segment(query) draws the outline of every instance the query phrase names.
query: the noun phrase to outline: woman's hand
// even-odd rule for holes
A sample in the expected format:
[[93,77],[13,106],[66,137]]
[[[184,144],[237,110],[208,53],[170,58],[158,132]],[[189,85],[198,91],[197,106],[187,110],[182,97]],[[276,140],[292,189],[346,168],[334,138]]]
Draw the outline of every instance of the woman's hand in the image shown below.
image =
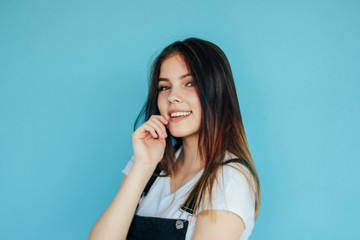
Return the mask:
[[163,116],[159,115],[152,115],[148,121],[143,124],[134,132],[132,136],[132,140],[134,155],[135,163],[141,164],[145,166],[154,166],[160,162],[163,157],[166,145],[166,139],[167,135],[165,125],[169,123]]

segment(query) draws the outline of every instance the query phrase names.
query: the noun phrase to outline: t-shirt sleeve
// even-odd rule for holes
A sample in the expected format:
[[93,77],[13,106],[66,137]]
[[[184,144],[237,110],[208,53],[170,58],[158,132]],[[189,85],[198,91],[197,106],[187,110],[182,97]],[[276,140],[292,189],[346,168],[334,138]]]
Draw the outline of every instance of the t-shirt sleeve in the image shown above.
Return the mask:
[[128,162],[126,166],[122,171],[122,173],[125,173],[123,174],[128,175],[132,166],[133,166],[134,162],[134,156],[132,156],[130,160]]
[[[255,208],[255,199],[254,195],[249,186],[249,184],[244,174],[240,171],[230,166],[224,166],[218,177],[218,181],[214,185],[212,193],[212,210],[219,210],[228,211],[232,212],[241,217],[246,227],[250,227],[254,224]],[[205,196],[205,207],[201,210],[206,210],[209,206],[206,205],[208,201],[208,196]]]

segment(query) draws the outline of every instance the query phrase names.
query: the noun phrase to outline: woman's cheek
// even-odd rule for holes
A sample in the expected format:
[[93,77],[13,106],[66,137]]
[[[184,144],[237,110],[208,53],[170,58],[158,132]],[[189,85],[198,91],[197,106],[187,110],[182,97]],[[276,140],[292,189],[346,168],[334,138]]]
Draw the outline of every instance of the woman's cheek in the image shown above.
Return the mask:
[[159,94],[157,102],[158,108],[160,112],[160,114],[166,118],[167,112],[167,108],[166,103],[167,105],[167,99],[166,101],[167,97],[163,95],[166,95],[162,93],[163,94]]

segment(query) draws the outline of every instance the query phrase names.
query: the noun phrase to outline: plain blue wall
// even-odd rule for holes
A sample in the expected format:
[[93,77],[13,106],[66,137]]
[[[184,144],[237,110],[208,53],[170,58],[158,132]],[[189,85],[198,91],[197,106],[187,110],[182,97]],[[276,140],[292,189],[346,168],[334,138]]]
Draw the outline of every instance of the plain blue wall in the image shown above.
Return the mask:
[[226,53],[232,66],[247,136],[262,184],[262,202],[260,214],[251,239],[358,239],[359,187],[360,82],[360,5],[359,1],[302,0],[218,1],[178,1],[160,0],[152,1],[76,0],[54,1],[19,1],[1,0],[0,5],[0,239],[86,239],[91,228],[110,203],[118,190],[122,177],[121,171],[132,154],[131,136],[133,123],[146,98],[148,71],[154,56],[169,43],[192,36],[203,38],[218,44]]

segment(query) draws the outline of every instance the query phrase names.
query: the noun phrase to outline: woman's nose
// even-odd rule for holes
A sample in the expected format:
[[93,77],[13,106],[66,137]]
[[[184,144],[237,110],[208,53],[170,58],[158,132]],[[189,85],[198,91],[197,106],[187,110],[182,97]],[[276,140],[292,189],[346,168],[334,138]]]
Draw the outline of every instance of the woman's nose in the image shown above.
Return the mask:
[[183,100],[183,98],[179,92],[177,91],[172,90],[168,97],[168,99],[169,103],[178,102],[182,102]]

